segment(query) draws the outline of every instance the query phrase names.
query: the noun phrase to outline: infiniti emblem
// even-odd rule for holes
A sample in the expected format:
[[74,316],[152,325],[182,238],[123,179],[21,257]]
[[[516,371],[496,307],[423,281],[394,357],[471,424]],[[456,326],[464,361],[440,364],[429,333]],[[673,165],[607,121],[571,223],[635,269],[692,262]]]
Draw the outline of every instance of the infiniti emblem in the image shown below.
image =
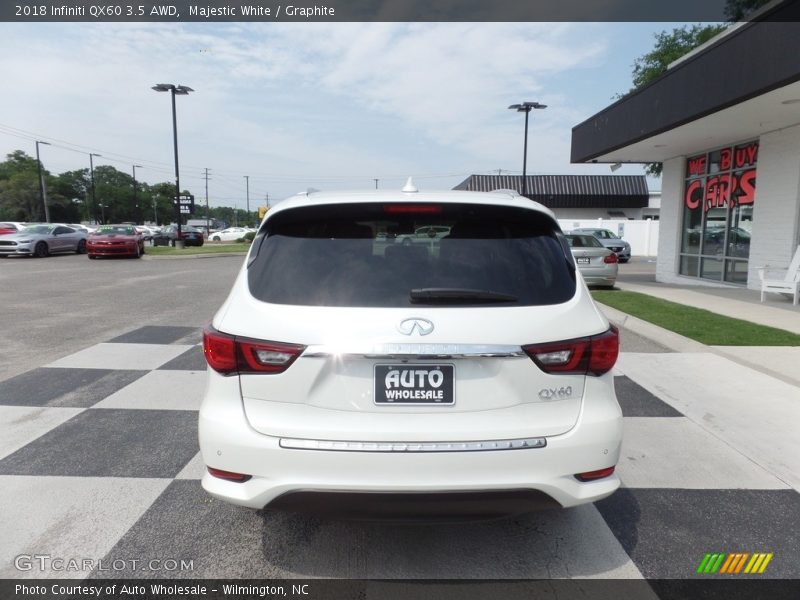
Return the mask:
[[434,327],[433,323],[427,319],[419,318],[408,318],[400,322],[397,328],[399,332],[405,335],[412,335],[416,331],[421,337],[429,334],[433,331]]

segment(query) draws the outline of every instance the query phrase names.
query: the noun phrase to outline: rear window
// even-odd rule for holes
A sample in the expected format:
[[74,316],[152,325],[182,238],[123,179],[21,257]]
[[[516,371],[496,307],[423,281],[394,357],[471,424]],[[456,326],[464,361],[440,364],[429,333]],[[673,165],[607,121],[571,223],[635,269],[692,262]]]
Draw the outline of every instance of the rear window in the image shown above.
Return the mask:
[[546,214],[512,207],[458,204],[362,203],[298,208],[281,212],[265,223],[257,236],[248,267],[248,282],[252,296],[264,302],[294,305],[350,307],[376,307],[514,305],[530,306],[563,303],[575,295],[576,283],[569,250],[557,225]]

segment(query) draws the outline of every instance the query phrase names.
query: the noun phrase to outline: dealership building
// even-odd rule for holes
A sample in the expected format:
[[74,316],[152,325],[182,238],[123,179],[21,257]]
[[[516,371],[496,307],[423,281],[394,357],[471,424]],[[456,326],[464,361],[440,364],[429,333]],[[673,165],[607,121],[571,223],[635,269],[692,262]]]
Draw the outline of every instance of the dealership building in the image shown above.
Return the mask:
[[758,266],[787,266],[800,242],[800,2],[793,0],[772,5],[750,22],[736,24],[669,67],[665,73],[649,85],[631,93],[572,129],[572,163],[659,163],[663,164],[656,280],[667,283],[760,287]]

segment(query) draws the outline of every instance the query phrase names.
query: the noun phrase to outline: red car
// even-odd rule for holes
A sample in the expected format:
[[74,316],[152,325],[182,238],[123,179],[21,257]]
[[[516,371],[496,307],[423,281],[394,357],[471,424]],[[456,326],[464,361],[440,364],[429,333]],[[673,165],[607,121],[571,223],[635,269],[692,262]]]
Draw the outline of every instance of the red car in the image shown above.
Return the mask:
[[144,240],[142,235],[138,233],[135,227],[130,225],[102,225],[89,235],[86,245],[87,254],[90,259],[94,259],[100,256],[131,256],[139,259],[144,252]]

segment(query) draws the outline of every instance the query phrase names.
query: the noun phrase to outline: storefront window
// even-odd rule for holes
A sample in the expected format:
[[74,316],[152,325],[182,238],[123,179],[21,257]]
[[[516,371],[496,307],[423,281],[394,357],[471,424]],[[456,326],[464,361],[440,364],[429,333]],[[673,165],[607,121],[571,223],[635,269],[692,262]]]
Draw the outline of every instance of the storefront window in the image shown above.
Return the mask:
[[679,273],[684,275],[738,284],[746,284],[756,180],[756,169],[758,145],[756,141],[730,147],[726,147],[687,159],[684,192],[683,224],[681,241]]

